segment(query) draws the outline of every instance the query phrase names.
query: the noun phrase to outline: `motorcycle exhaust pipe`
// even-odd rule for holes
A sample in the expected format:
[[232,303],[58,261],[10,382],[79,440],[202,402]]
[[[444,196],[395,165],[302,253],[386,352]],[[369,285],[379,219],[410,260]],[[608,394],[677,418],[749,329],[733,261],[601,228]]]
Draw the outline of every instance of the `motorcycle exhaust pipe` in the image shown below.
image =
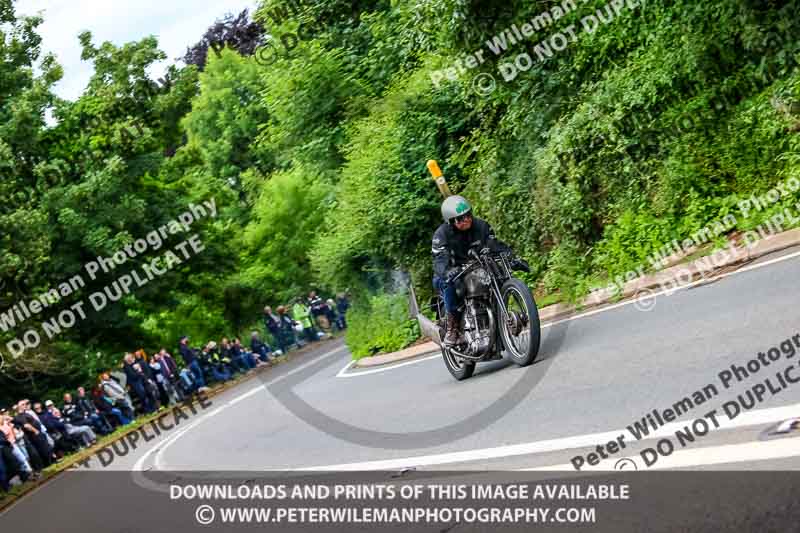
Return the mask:
[[440,337],[440,331],[438,325],[420,312],[415,291],[411,284],[409,294],[409,314],[418,321],[421,333],[432,340],[438,345],[442,346],[442,340]]

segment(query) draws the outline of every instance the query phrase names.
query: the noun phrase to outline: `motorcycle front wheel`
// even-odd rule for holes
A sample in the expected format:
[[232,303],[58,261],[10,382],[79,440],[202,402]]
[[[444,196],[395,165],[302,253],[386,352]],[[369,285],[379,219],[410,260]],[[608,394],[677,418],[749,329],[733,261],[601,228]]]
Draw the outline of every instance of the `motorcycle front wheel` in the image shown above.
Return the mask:
[[455,357],[448,348],[443,345],[441,347],[442,354],[445,364],[448,370],[455,379],[459,381],[469,378],[473,375],[475,368],[475,363],[462,360]]
[[534,362],[539,352],[541,335],[538,310],[530,290],[520,279],[510,278],[501,286],[501,293],[507,313],[501,313],[499,327],[503,342],[512,362],[520,366],[528,366]]

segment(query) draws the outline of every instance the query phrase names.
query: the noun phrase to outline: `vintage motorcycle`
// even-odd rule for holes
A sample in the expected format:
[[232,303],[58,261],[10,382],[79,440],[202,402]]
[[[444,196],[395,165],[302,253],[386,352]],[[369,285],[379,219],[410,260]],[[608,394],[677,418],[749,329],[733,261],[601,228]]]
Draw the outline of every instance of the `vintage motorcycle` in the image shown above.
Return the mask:
[[445,337],[445,314],[444,303],[440,296],[434,296],[432,307],[436,310],[436,323],[431,323],[420,313],[418,319],[422,330],[439,344],[446,367],[457,380],[467,379],[473,374],[477,362],[502,359],[502,352],[507,352],[510,360],[520,366],[526,366],[533,363],[539,351],[541,335],[538,310],[531,292],[525,283],[512,275],[512,256],[507,253],[490,253],[486,250],[479,252],[473,249],[469,253],[470,259],[453,278],[456,288],[463,300],[460,316],[463,335],[458,344],[448,346],[442,341]]

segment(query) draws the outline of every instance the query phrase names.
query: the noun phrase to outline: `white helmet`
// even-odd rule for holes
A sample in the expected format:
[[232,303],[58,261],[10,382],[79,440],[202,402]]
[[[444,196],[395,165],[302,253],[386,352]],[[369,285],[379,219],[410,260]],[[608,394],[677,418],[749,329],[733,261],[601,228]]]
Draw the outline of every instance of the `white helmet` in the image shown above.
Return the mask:
[[452,223],[454,218],[471,212],[471,206],[465,198],[459,195],[453,195],[446,198],[442,204],[441,211],[445,222]]

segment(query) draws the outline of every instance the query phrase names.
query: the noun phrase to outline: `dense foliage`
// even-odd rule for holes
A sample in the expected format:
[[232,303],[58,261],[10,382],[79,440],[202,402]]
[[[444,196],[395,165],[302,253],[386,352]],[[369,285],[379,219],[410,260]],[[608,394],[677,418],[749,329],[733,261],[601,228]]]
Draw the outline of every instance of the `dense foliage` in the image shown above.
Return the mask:
[[409,317],[407,296],[401,292],[396,294],[380,294],[367,298],[356,308],[347,313],[349,326],[346,332],[346,341],[355,359],[380,353],[390,353],[401,349],[419,338],[420,332],[418,323]]
[[[424,164],[437,158],[453,189],[473,199],[478,212],[533,265],[530,283],[575,299],[596,283],[641,265],[652,252],[735,210],[737,200],[800,173],[800,2],[763,0],[724,0],[710,3],[670,0],[631,3],[593,32],[584,31],[581,19],[606,7],[605,0],[585,1],[496,58],[485,42],[552,9],[557,3],[487,0],[303,1],[299,13],[286,12],[283,0],[264,0],[252,20],[233,15],[217,22],[187,56],[188,66],[173,66],[163,84],[148,79],[146,67],[165,56],[151,37],[119,47],[80,35],[84,58],[94,63],[95,74],[85,93],[73,103],[56,98],[51,87],[63,74],[52,57],[40,57],[39,19],[15,17],[11,0],[0,0],[0,192],[0,310],[46,291],[80,270],[85,261],[110,254],[185,211],[188,204],[215,197],[220,213],[197,224],[206,250],[22,358],[5,363],[4,391],[86,380],[135,344],[173,346],[178,334],[214,338],[253,326],[263,303],[282,302],[314,286],[334,292],[347,287],[364,302],[361,313],[372,321],[368,293],[384,286],[392,269],[407,270],[420,291],[430,290],[430,237],[438,221],[439,196]],[[430,77],[481,49],[485,62],[435,86]],[[576,37],[546,60],[538,60],[536,45],[573,24]],[[534,60],[512,80],[505,82],[497,68],[525,52]],[[472,90],[478,75],[493,75],[497,87],[485,95]],[[280,50],[275,61],[264,61],[260,40]],[[738,222],[738,230],[753,227],[765,214]],[[1,345],[22,330],[0,334]],[[56,125],[45,122],[45,110],[51,110]]]

